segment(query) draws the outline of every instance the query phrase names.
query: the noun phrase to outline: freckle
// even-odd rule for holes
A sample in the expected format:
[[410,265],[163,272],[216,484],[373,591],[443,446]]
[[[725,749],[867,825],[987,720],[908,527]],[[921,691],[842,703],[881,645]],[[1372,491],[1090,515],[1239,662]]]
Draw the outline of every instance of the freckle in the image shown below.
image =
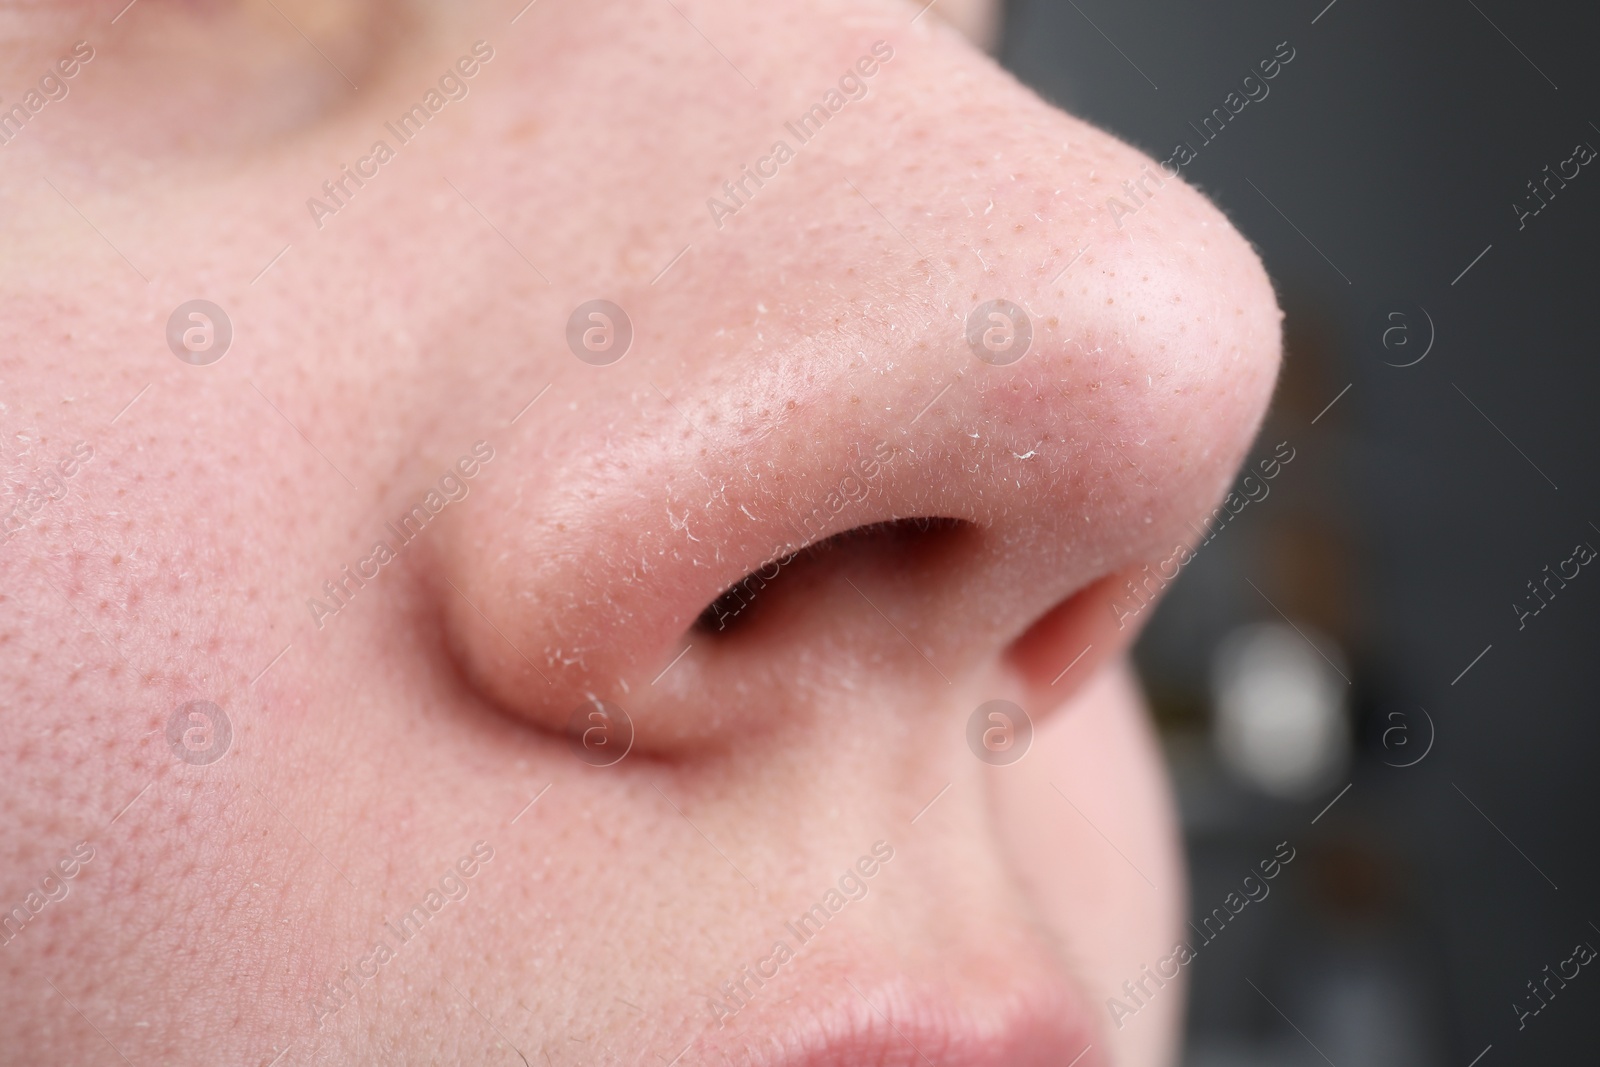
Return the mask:
[[1105,302],[1108,305],[1114,304],[1114,298],[1107,298]]
[[1026,227],[1022,224],[1018,223],[1014,228],[1014,232],[1019,233],[1025,232]]

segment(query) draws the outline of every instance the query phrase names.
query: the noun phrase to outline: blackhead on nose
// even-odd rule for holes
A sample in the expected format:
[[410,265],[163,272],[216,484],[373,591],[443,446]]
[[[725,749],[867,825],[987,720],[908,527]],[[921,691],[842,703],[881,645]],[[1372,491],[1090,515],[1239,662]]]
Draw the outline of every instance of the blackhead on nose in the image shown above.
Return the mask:
[[[1125,647],[1137,627],[1111,601],[1128,580],[1155,596],[1145,564],[1169,560],[1196,538],[1194,520],[1212,506],[1252,438],[1276,377],[1280,314],[1258,259],[1217,210],[1180,180],[1112,138],[1049,108],[982,59],[939,36],[835,47],[879,58],[865,97],[844,102],[823,134],[775,125],[795,159],[757,166],[765,181],[744,180],[742,149],[707,148],[731,176],[664,285],[604,260],[530,331],[528,343],[551,361],[553,385],[538,418],[505,440],[500,475],[467,500],[442,552],[448,637],[467,674],[498,705],[558,734],[600,700],[627,709],[640,751],[680,751],[780,721],[794,723],[845,692],[900,708],[929,704],[1002,670],[1047,705],[1067,694],[1050,677],[1086,647],[1092,663]],[[621,359],[595,360],[566,342],[592,328],[601,347],[621,328],[629,339]],[[1134,213],[1107,209],[1128,199],[1126,182],[1141,193]],[[680,146],[662,149],[665,165],[693,154]]]

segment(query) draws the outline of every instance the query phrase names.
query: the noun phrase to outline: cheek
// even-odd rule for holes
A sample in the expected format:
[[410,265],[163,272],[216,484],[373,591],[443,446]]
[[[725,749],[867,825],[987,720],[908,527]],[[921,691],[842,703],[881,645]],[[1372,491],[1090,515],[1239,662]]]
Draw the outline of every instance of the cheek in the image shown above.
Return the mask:
[[[1040,728],[1028,757],[1007,770],[995,793],[996,820],[1012,864],[1045,921],[1072,951],[1078,976],[1096,1006],[1169,953],[1181,934],[1187,892],[1172,796],[1141,697],[1126,665],[1107,665],[1069,704]],[[1105,1029],[1113,1063],[1169,1063],[1176,1048],[1184,996],[1181,987],[1169,982],[1138,1016],[1139,1025]],[[1127,859],[1105,844],[1109,838]],[[1071,804],[1050,783],[1054,780]]]

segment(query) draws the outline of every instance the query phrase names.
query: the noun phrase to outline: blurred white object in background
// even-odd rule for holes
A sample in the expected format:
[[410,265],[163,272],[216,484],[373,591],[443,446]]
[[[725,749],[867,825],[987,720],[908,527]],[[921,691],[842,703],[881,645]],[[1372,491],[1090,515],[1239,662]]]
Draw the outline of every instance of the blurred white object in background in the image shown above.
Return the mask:
[[1223,765],[1237,778],[1263,793],[1285,799],[1307,799],[1334,782],[1348,763],[1351,733],[1347,705],[1349,692],[1337,646],[1323,635],[1277,623],[1260,623],[1236,629],[1218,645],[1212,660],[1212,740]]

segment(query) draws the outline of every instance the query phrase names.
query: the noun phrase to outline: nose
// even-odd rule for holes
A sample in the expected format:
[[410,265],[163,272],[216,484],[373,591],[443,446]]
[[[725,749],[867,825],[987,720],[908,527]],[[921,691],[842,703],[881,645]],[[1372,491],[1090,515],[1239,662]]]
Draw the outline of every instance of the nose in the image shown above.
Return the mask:
[[[529,340],[550,362],[550,397],[498,445],[503,465],[466,503],[442,546],[446,634],[467,675],[500,706],[550,731],[565,733],[605,701],[626,711],[637,750],[670,753],[801,719],[842,690],[902,707],[977,694],[1005,671],[1039,713],[1060,702],[1097,661],[1124,648],[1172,571],[1144,570],[1188,545],[1252,438],[1276,375],[1279,313],[1256,257],[1217,211],[1177,178],[1111,138],[1053,111],[996,71],[934,46],[900,48],[895,79],[882,78],[858,134],[806,145],[810,156],[720,229],[702,222],[694,250],[661,287],[617,267],[566,290]],[[625,311],[634,338],[625,357],[602,367],[567,354],[565,316],[601,291]],[[1146,193],[1134,214],[1107,209],[1127,178]],[[1051,683],[1080,651],[1086,659],[1062,685]]]

